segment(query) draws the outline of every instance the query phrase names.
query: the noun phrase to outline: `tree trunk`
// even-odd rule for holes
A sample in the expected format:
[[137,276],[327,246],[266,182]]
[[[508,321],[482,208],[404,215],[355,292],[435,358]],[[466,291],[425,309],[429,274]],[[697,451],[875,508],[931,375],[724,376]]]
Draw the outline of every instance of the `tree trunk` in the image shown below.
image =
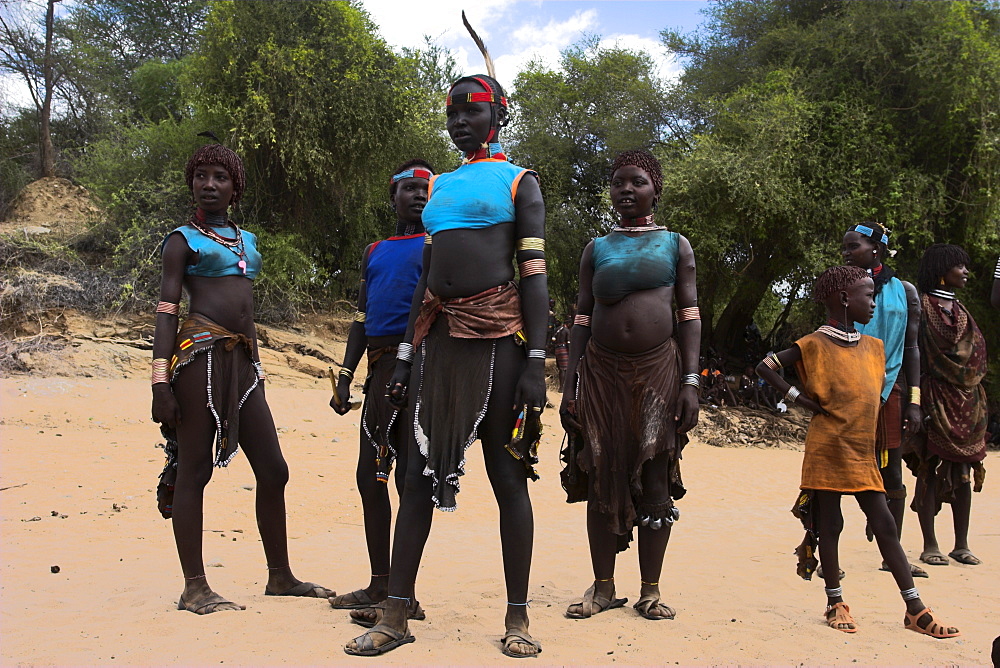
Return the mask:
[[45,86],[43,102],[40,114],[40,165],[42,177],[54,177],[54,151],[51,139],[50,123],[53,92],[56,78],[53,65],[52,50],[54,15],[54,4],[59,0],[48,0],[45,27],[45,47],[43,65],[44,86]]
[[758,305],[770,287],[772,277],[770,257],[759,257],[750,264],[740,277],[735,292],[720,316],[712,333],[711,342],[717,353],[724,356],[741,354],[745,345],[743,338],[744,330],[752,321]]

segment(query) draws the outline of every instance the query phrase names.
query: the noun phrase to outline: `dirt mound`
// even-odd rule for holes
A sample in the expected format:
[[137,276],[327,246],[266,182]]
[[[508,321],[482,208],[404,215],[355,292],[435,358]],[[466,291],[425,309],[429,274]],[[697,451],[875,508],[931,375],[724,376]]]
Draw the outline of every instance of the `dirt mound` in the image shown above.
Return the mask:
[[83,232],[86,228],[88,221],[92,220],[99,211],[91,200],[89,192],[83,186],[78,186],[63,178],[47,177],[35,181],[24,188],[15,199],[6,220],[0,223],[0,234],[22,233],[27,235],[38,234],[54,234],[61,237],[71,236]]
[[717,409],[701,406],[699,422],[692,434],[701,441],[717,447],[752,447],[802,450],[810,417],[794,406],[788,414],[779,415],[766,411],[743,407]]

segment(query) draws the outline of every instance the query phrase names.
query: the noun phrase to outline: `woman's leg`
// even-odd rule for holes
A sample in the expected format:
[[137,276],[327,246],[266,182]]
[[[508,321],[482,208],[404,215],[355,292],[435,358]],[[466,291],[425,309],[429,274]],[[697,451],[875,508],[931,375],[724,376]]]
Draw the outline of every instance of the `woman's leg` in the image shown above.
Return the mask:
[[880,469],[884,486],[886,490],[887,504],[896,526],[897,537],[901,537],[906,501],[906,490],[903,480],[902,472],[901,449],[897,447],[887,450],[888,462],[886,467]]
[[[676,613],[673,609],[659,602],[660,595],[659,584],[663,560],[672,529],[672,523],[665,523],[657,530],[645,525],[638,528],[638,548],[641,579],[640,601],[636,606],[646,618],[672,619]],[[671,460],[668,454],[662,453],[643,465],[642,475],[643,495],[644,502],[653,505],[659,504],[669,500],[669,476]]]
[[941,552],[937,541],[935,529],[935,519],[938,508],[936,497],[937,485],[934,472],[921,472],[929,479],[918,482],[918,490],[924,489],[923,497],[918,504],[918,517],[923,539],[923,549],[920,557],[921,561],[934,565],[946,565],[949,561]]
[[334,593],[320,586],[303,587],[292,595],[289,591],[302,584],[292,573],[289,562],[287,543],[286,512],[284,492],[289,478],[288,468],[281,451],[271,412],[265,398],[263,387],[259,386],[249,395],[240,411],[240,443],[254,473],[256,481],[256,500],[255,505],[257,522],[268,566],[268,582],[264,591],[272,594],[327,598]]
[[[499,509],[502,552],[508,604],[505,619],[505,628],[527,634],[529,625],[527,610],[529,577],[533,546],[534,521],[524,466],[506,451],[517,412],[513,409],[515,387],[525,363],[523,350],[514,345],[512,338],[497,340],[492,390],[486,416],[480,426],[479,435],[482,442],[486,469]],[[510,652],[528,655],[537,654],[538,648],[527,642],[513,642],[508,648]]]
[[206,357],[203,353],[181,370],[173,386],[173,391],[180,405],[181,420],[177,426],[178,450],[178,464],[173,503],[172,526],[185,580],[185,586],[178,607],[202,614],[225,610],[239,610],[241,606],[221,598],[210,588],[205,575],[202,552],[204,489],[212,475],[215,428],[215,421],[207,407],[207,372]]
[[843,598],[840,578],[839,553],[839,538],[843,528],[843,519],[841,509],[841,496],[839,492],[822,491],[816,490],[814,494],[813,501],[819,544],[820,561],[823,569],[825,590],[828,601],[826,615],[829,624],[838,631],[853,632],[858,628],[843,603]]
[[955,538],[955,547],[952,553],[953,558],[972,565],[978,564],[979,560],[969,551],[968,536],[971,513],[972,485],[970,481],[956,486],[955,497],[952,503],[952,508]]
[[[362,428],[359,440],[360,446],[356,480],[362,503],[365,533],[371,571],[370,583],[365,590],[371,599],[377,601],[383,600],[387,594],[390,559],[391,508],[387,483],[377,479],[375,462],[376,454],[375,448]],[[370,398],[375,401],[382,401],[382,396]]]

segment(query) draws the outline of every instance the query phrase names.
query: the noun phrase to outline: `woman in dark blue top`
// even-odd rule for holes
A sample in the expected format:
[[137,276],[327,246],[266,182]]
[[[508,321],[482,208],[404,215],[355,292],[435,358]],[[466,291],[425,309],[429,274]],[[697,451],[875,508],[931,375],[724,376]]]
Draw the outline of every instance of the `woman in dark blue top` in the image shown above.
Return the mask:
[[[254,322],[252,283],[262,264],[253,236],[228,219],[228,207],[239,200],[246,184],[242,161],[234,152],[220,145],[207,145],[197,150],[186,165],[186,180],[198,208],[188,223],[169,234],[162,247],[162,276],[153,348],[152,416],[167,439],[168,459],[157,494],[163,517],[171,517],[185,583],[177,608],[199,614],[245,609],[214,592],[207,582],[202,554],[204,490],[215,466],[226,466],[242,445],[256,477],[256,515],[268,566],[267,595],[325,597],[335,594],[326,588],[296,579],[290,569],[287,548],[284,489],[288,479],[288,469],[279,446],[276,430],[265,396]],[[179,302],[183,288],[189,295],[189,315],[178,330]]]

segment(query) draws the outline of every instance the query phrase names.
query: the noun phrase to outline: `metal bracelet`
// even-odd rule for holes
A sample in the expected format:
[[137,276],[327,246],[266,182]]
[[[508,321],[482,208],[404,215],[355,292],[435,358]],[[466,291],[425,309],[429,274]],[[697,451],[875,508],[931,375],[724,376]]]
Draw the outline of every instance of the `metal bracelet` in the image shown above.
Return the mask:
[[917,386],[909,387],[910,401],[911,404],[921,404],[921,388]]
[[414,354],[414,346],[410,343],[403,342],[398,345],[396,357],[398,361],[412,362]]
[[253,362],[254,369],[255,368],[258,380],[262,381],[266,381],[266,375],[263,369],[262,365],[259,361]]
[[994,279],[1000,279],[1000,257],[998,257],[996,268],[995,267]]
[[839,586],[835,588],[825,588],[826,595],[830,598],[835,598],[842,597],[843,593],[842,586]]
[[682,376],[681,386],[689,385],[699,389],[701,385],[700,376],[698,373],[687,373]]
[[920,598],[919,593],[916,587],[904,590],[900,590],[900,594],[903,600],[906,601],[914,600]]
[[794,403],[800,395],[801,393],[799,389],[795,385],[791,385],[783,398],[789,403]]
[[544,360],[546,357],[546,353],[544,349],[528,349],[527,354],[528,359],[540,359]]
[[355,372],[345,367],[342,367],[339,372],[339,376],[346,377],[349,381],[353,380]]

